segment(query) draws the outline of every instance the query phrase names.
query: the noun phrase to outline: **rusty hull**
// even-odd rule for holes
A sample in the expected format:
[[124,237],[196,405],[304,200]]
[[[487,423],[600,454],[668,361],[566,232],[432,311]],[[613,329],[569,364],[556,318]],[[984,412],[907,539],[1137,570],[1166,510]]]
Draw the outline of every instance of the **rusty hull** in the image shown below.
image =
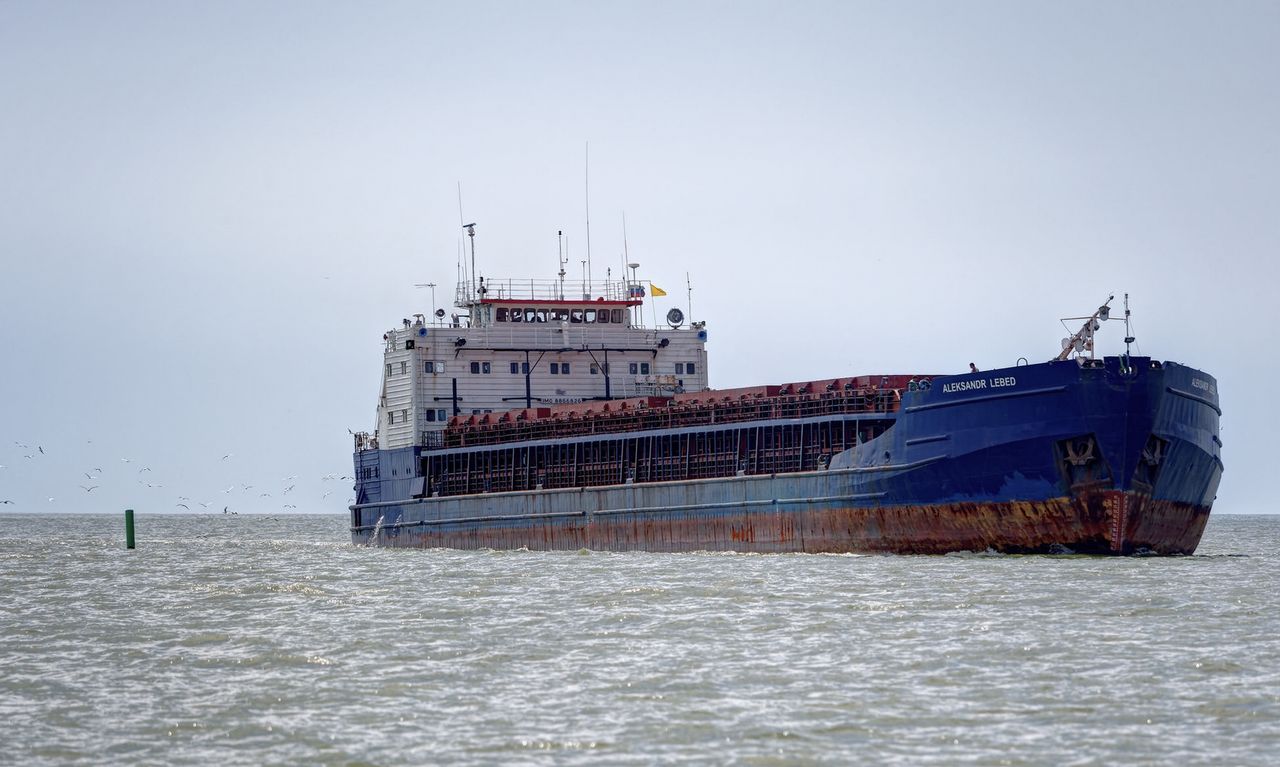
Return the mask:
[[1190,554],[1196,549],[1210,511],[1182,503],[1156,500],[1130,492],[1104,491],[1080,498],[1063,498],[1034,502],[966,503],[858,508],[802,504],[725,510],[658,513],[644,512],[597,514],[590,512],[525,516],[508,524],[496,519],[436,526],[410,523],[376,528],[362,542],[385,546],[512,549],[682,552],[697,551],[936,554],[965,551],[993,551],[1009,553]]

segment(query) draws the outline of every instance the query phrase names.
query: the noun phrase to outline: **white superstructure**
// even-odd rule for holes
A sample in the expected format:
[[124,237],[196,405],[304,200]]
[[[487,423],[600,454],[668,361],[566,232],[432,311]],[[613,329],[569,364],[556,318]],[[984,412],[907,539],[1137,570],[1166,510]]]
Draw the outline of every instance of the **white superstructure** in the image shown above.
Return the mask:
[[552,405],[705,390],[708,384],[704,323],[688,323],[679,310],[669,311],[667,327],[645,328],[640,317],[647,283],[635,280],[576,285],[562,281],[481,281],[459,283],[455,305],[466,313],[446,317],[442,309],[431,318],[418,314],[385,334],[384,375],[372,446],[389,449],[419,445],[435,446],[451,416],[490,413]]

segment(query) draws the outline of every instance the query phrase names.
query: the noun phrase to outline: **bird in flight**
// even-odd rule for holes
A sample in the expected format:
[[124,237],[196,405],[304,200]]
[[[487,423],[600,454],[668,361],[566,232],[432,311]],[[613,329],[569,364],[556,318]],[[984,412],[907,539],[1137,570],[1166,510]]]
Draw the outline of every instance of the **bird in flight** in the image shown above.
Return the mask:
[[190,510],[189,506],[186,506],[188,505],[181,503],[176,504],[177,507],[181,507],[185,509]]
[[220,460],[226,460],[233,456],[233,454],[224,454],[226,455],[222,456]]
[[87,492],[92,492],[92,490],[96,489],[100,486],[87,486],[89,487],[82,485],[79,486]]
[[144,467],[140,469],[138,473],[149,472],[152,470],[148,467]]
[[14,501],[5,499],[7,500],[0,501],[0,505],[10,504],[11,505],[16,505]]
[[132,459],[128,458],[121,458],[120,460],[125,463],[128,463],[132,461]]
[[91,480],[96,480],[98,477],[86,472],[84,475],[88,480],[93,481]]
[[41,454],[45,454],[45,452],[42,446],[38,446],[38,449]]

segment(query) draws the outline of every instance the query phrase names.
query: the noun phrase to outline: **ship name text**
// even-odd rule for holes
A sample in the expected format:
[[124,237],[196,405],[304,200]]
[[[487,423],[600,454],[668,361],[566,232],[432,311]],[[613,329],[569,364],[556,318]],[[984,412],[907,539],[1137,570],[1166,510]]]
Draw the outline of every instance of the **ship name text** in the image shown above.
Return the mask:
[[1191,384],[1193,388],[1198,389],[1206,393],[1215,397],[1217,396],[1216,387],[1213,383],[1197,378],[1192,378]]
[[1016,377],[1009,376],[1007,377],[995,377],[987,379],[976,379],[946,383],[942,387],[942,393],[952,393],[962,391],[978,390],[1016,386]]

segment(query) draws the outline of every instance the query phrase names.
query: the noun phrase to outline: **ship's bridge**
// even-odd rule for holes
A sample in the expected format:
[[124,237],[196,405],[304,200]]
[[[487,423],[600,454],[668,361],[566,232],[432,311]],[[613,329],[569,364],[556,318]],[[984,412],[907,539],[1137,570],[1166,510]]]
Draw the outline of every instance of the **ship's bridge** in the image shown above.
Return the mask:
[[478,282],[460,281],[457,286],[455,305],[468,310],[470,327],[490,327],[521,323],[565,323],[571,325],[611,325],[624,328],[642,325],[637,308],[643,306],[643,298],[652,289],[642,281],[567,282],[562,280],[487,280],[481,276]]
[[642,312],[645,297],[667,294],[644,280],[596,281],[478,279],[458,283],[454,304],[466,313],[449,314],[434,307],[430,317],[419,313],[384,334],[384,369],[375,430],[365,442],[387,448],[439,445],[449,419],[461,415],[483,415],[515,409],[702,391],[708,387],[705,322],[690,322],[681,309],[673,307],[665,314],[666,327],[654,320],[647,328]]

